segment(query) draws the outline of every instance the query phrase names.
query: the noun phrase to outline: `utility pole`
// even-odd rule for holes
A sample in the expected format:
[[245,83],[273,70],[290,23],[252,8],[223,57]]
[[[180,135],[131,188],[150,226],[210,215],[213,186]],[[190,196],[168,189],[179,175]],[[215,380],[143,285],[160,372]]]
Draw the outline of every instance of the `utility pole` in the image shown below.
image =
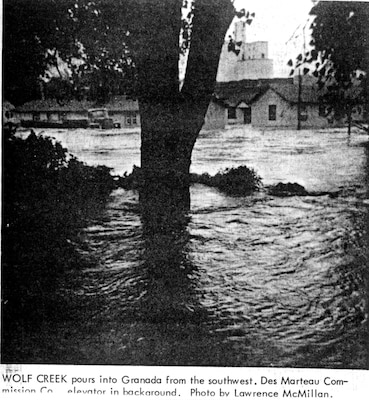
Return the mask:
[[302,84],[302,80],[301,71],[299,67],[298,78],[298,90],[297,115],[297,130],[301,130],[301,100]]
[[[301,68],[301,64],[298,69],[298,93],[297,114],[297,130],[301,130],[301,113],[302,93],[302,81]],[[302,30],[303,34],[303,47],[302,58],[306,57],[305,56],[306,50],[306,43],[305,32],[306,22],[303,26]]]
[[[301,72],[301,67],[303,63],[303,61],[298,67],[298,88],[297,111],[297,130],[301,130],[301,121],[302,99],[302,92],[303,88],[302,81],[303,78]],[[308,23],[309,19],[303,24],[305,25],[300,24],[295,30],[291,37],[290,38],[286,43],[287,44],[291,41],[296,38],[300,38],[302,34],[298,32],[302,26],[303,45],[301,46],[303,47],[302,52],[302,60],[304,59],[306,52],[306,39],[305,34],[306,24]]]

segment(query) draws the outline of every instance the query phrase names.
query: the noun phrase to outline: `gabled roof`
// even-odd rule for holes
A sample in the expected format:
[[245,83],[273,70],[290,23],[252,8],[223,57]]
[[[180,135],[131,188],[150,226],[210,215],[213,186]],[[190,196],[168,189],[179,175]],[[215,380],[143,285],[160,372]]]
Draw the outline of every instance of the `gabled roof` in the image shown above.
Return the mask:
[[269,88],[276,93],[286,101],[293,104],[297,104],[299,101],[299,90],[300,90],[300,98],[302,103],[306,103],[315,104],[319,102],[319,93],[317,88],[313,86],[306,86],[302,85],[300,89],[299,88],[299,85],[291,84],[284,85],[282,84],[272,84]]
[[261,87],[259,88],[254,88],[256,89],[251,88],[244,91],[240,93],[236,93],[225,100],[224,101],[225,104],[230,107],[237,107],[242,103],[249,105],[262,95],[262,94],[266,92],[268,88],[266,87]]
[[269,89],[270,85],[276,83],[292,83],[292,79],[288,78],[277,78],[273,79],[244,80],[239,81],[223,82],[218,82],[216,86],[215,93],[218,98],[223,99],[225,104],[230,107],[237,107],[241,103],[245,103],[248,105],[256,100]]
[[109,102],[104,105],[108,110],[109,111],[139,111],[139,105],[137,100],[135,100],[131,99],[126,96],[122,95],[123,96],[114,96]]

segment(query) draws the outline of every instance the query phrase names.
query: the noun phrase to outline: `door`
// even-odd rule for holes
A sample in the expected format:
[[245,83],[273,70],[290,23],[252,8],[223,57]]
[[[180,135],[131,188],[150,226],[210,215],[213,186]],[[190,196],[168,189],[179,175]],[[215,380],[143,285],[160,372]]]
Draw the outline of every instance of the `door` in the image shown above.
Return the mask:
[[251,107],[246,107],[248,108],[244,108],[244,124],[251,124]]

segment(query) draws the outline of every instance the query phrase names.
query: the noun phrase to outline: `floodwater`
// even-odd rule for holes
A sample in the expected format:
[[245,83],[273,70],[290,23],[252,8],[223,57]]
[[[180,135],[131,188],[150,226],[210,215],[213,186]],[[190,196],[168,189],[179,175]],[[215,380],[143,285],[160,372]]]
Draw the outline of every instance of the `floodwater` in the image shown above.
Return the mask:
[[[336,196],[273,197],[264,192],[244,197],[232,197],[206,186],[194,185],[191,189],[191,211],[188,226],[175,236],[148,238],[143,235],[138,206],[138,194],[132,191],[116,190],[100,219],[92,221],[82,234],[85,245],[79,252],[90,261],[89,266],[73,275],[74,285],[63,284],[59,290],[63,296],[80,305],[80,318],[72,324],[64,321],[52,326],[43,325],[44,347],[36,357],[41,362],[161,365],[188,365],[368,368],[368,248],[369,168],[368,137],[355,131],[349,138],[345,130],[299,131],[262,131],[242,126],[224,130],[202,132],[194,148],[192,172],[213,174],[222,168],[246,165],[255,169],[266,186],[280,182],[297,182],[310,191],[332,192]],[[108,165],[118,174],[131,170],[133,164],[139,165],[140,132],[67,130],[44,132],[58,139],[76,156],[87,163]]]

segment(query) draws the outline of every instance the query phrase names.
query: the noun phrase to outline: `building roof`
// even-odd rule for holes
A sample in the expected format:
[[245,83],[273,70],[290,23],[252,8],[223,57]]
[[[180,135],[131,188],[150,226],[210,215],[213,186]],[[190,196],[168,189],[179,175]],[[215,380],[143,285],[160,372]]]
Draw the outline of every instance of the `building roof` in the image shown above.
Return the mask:
[[275,79],[270,79],[246,80],[226,82],[218,82],[215,91],[216,96],[221,99],[223,99],[225,104],[231,107],[237,107],[240,103],[244,103],[249,104],[253,102],[268,90],[271,84],[278,83],[282,83],[284,84],[289,83],[293,83],[291,78],[286,79],[284,78],[277,78]]
[[128,99],[126,96],[115,96],[106,104],[96,104],[95,102],[71,100],[72,101],[59,102],[55,99],[38,100],[34,100],[17,107],[15,111],[20,112],[81,112],[85,112],[89,109],[100,107],[109,109],[107,111],[138,111],[139,109],[137,100]]
[[[299,85],[289,84],[270,84],[270,89],[277,93],[281,97],[286,101],[293,104],[297,104],[299,101]],[[314,104],[319,102],[319,93],[317,88],[313,86],[308,86],[302,85],[300,91],[300,97],[302,103],[307,103]]]
[[83,112],[88,109],[93,107],[94,103],[85,101],[80,101],[74,100],[63,102],[59,102],[55,99],[48,99],[44,100],[34,100],[26,103],[16,108],[16,112],[48,112],[55,111],[68,112],[66,111]]
[[3,112],[4,111],[11,111],[15,109],[15,106],[8,101],[7,100],[3,100],[2,105]]
[[227,106],[232,107],[237,107],[241,104],[245,105],[249,105],[262,95],[262,94],[266,92],[267,88],[265,87],[262,87],[258,88],[250,88],[240,93],[236,93],[236,94],[230,96],[228,99],[224,100],[224,102]]
[[124,96],[114,96],[108,103],[104,105],[108,110],[109,111],[139,111],[139,105],[137,100],[135,100],[131,99],[126,96],[122,95]]

